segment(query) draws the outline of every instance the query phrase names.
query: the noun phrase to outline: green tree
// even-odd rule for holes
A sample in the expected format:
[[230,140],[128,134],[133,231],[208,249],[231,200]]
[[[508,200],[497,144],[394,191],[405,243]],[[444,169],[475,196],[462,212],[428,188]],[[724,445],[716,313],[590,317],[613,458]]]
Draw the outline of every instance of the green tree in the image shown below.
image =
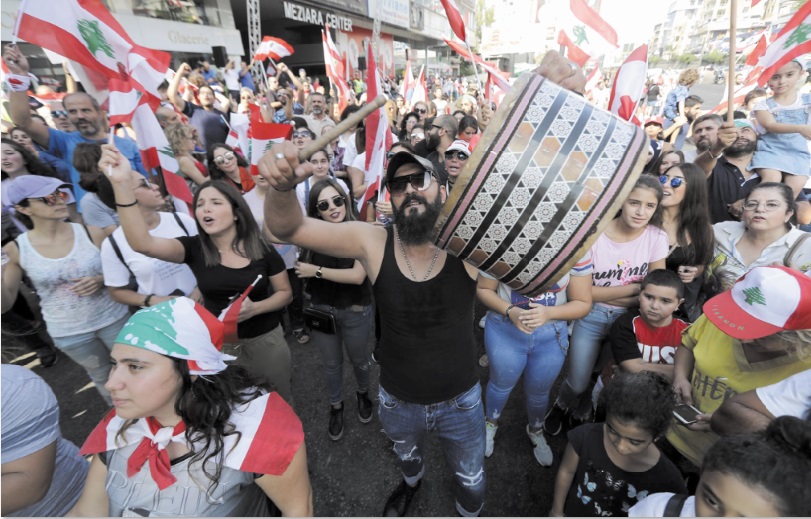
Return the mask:
[[476,0],[475,13],[476,28],[475,35],[476,43],[480,45],[482,40],[482,31],[483,27],[491,25],[495,20],[495,16],[494,7],[486,5],[485,0]]
[[688,53],[684,53],[676,57],[676,62],[681,65],[684,66],[690,65],[693,61],[698,61],[699,57],[694,54]]
[[703,55],[702,60],[704,63],[712,65],[717,65],[725,63],[728,59],[728,54],[724,54],[717,50],[713,50]]
[[663,60],[662,58],[657,55],[651,55],[649,58],[649,66],[654,68],[658,66]]

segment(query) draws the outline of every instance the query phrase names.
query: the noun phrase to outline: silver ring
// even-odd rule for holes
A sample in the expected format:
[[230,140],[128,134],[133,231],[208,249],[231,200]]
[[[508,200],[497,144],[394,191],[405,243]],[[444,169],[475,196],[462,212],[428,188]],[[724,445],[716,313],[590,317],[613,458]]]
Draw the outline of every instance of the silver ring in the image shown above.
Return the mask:
[[574,76],[577,72],[577,69],[575,65],[571,62],[567,63],[569,64],[571,71],[569,78],[570,77]]
[[285,158],[284,154],[280,152],[281,153],[276,153],[274,156],[276,160],[282,160]]

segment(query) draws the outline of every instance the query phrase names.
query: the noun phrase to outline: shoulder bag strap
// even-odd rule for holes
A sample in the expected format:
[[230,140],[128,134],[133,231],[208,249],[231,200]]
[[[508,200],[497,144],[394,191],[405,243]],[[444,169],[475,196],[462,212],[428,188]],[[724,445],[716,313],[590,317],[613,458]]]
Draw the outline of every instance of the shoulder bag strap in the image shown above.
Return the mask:
[[803,232],[803,234],[797,238],[790,248],[784,258],[783,262],[786,267],[791,267],[790,263],[794,255],[799,247],[810,237],[811,237],[811,233]]
[[127,269],[131,277],[135,277],[135,275],[125,260],[119,246],[116,241],[111,234],[108,238],[113,249],[116,255],[120,261]]
[[184,232],[186,236],[191,236],[190,235],[187,229],[183,223],[181,219],[177,213],[173,211],[171,214],[172,214],[178,224],[182,229]]
[[663,513],[663,517],[679,517],[685,503],[689,495],[685,494],[674,494],[668,501],[666,505]]

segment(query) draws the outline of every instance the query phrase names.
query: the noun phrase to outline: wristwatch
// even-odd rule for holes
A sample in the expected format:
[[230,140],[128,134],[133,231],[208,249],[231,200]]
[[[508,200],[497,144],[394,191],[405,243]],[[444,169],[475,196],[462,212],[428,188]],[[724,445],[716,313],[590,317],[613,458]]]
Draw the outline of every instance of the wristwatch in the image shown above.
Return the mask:
[[323,267],[319,267],[315,274],[315,277],[318,279],[322,279],[323,277],[323,273],[322,271]]

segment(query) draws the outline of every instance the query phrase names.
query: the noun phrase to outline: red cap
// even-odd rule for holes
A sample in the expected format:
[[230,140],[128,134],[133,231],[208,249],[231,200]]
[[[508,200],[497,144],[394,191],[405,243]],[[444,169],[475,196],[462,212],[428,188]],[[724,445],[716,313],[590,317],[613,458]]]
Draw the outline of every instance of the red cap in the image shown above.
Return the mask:
[[657,116],[655,117],[649,118],[649,119],[645,121],[644,126],[646,126],[650,124],[656,124],[660,126],[663,126],[663,122],[664,122],[662,117]]
[[736,282],[732,289],[710,299],[703,306],[704,314],[714,325],[731,337],[745,340],[761,338],[786,330],[800,330],[811,329],[811,277],[797,270],[780,266],[754,268]]

